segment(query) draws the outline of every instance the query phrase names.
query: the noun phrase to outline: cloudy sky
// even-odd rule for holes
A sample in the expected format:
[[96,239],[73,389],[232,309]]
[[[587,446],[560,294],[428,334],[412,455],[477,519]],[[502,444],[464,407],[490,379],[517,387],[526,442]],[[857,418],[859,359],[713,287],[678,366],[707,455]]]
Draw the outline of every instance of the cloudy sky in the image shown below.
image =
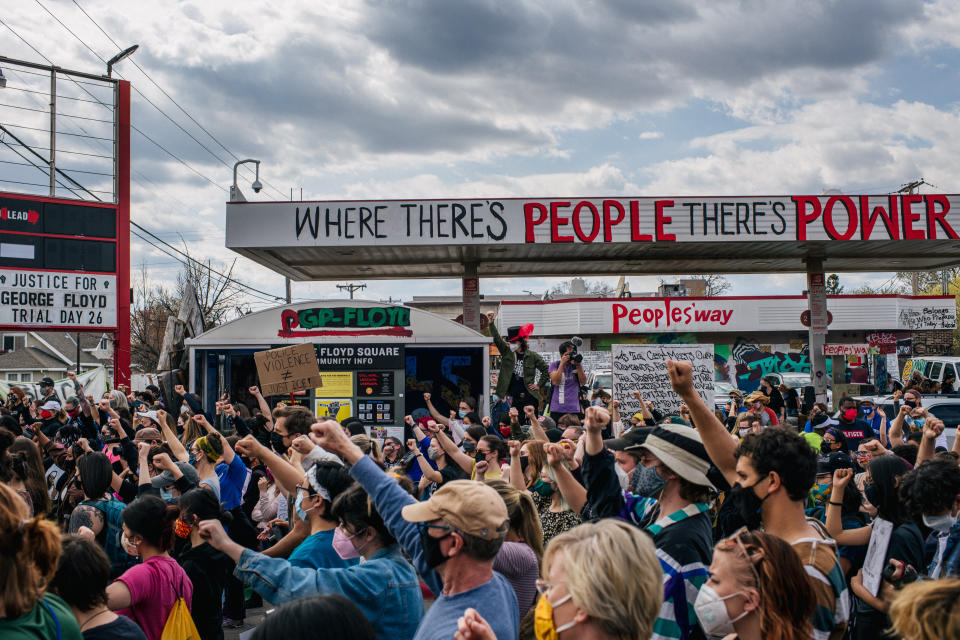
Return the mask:
[[[145,2],[38,0],[7,3],[1,19],[37,51],[0,24],[0,54],[42,63],[41,54],[64,67],[100,73],[118,46],[141,45],[133,58],[169,97],[128,60],[117,65],[118,74],[134,82],[133,123],[181,160],[175,159],[136,132],[132,137],[133,219],[168,240],[222,265],[233,259],[223,240],[224,203],[234,156],[260,158],[267,187],[258,197],[242,182],[248,199],[278,199],[302,192],[305,199],[791,193],[888,193],[913,180],[925,178],[930,192],[957,193],[960,139],[960,2],[945,0],[839,0],[818,2],[641,0],[386,0]],[[458,280],[426,282],[368,281],[364,298],[407,298],[416,294],[459,294]],[[802,275],[731,276],[734,295],[801,292]],[[133,246],[133,265],[145,264],[154,281],[171,281],[180,265],[139,240]],[[238,273],[243,280],[266,291],[283,292],[282,277],[241,258]],[[482,280],[481,293],[512,293],[549,288],[556,280]],[[332,283],[294,283],[295,298],[342,297]],[[847,287],[888,282],[892,274],[844,274]],[[654,290],[658,278],[632,277],[633,292]],[[30,79],[7,72],[8,87]],[[24,114],[0,110],[4,122]]]

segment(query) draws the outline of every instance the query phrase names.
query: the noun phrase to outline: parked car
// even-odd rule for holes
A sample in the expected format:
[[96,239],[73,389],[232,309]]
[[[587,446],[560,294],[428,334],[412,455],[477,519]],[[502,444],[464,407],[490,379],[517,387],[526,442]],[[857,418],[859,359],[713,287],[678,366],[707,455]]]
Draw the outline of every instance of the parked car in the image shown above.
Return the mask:
[[731,383],[724,381],[714,381],[714,400],[715,408],[721,410],[725,410],[730,400],[729,395],[736,387]]
[[612,395],[612,373],[610,369],[596,369],[587,374],[587,385],[591,398],[595,392],[602,390]]
[[925,377],[937,382],[941,382],[949,375],[958,381],[957,371],[960,370],[960,357],[952,356],[938,357],[933,356],[921,358],[912,358],[905,363],[902,378],[906,383],[915,372],[919,372]]
[[[960,421],[960,394],[940,395],[932,395],[928,394],[923,396],[922,405],[931,414],[944,422],[945,427],[944,432],[947,436],[948,446],[952,447]],[[897,412],[894,407],[894,400],[892,394],[882,396],[860,396],[855,399],[859,401],[866,399],[873,401],[876,406],[882,409],[888,420],[892,421]]]

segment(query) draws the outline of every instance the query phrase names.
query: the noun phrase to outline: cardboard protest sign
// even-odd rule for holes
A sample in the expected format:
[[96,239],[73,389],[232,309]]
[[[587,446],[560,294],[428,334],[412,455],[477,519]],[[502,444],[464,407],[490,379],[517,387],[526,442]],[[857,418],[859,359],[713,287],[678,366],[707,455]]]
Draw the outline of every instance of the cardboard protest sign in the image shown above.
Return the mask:
[[620,403],[619,412],[623,420],[642,410],[640,404],[632,395],[632,391],[639,391],[644,400],[653,402],[657,409],[668,415],[679,414],[682,401],[672,389],[665,364],[667,360],[686,360],[692,363],[695,389],[708,406],[713,407],[714,377],[714,347],[710,344],[667,344],[647,345],[615,344],[611,346],[612,356],[613,398]]
[[260,383],[260,388],[264,396],[282,395],[301,390],[322,387],[322,381],[319,371],[317,358],[314,345],[309,343],[258,352],[254,354]]

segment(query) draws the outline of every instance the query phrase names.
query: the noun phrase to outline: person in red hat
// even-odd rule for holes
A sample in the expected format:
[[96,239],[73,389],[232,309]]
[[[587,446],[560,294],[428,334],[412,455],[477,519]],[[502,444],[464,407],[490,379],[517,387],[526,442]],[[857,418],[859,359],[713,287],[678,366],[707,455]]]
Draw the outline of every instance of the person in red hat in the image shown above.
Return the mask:
[[492,322],[489,326],[491,335],[501,355],[501,361],[494,402],[509,396],[512,400],[512,406],[517,409],[522,420],[525,415],[523,407],[532,406],[537,411],[541,410],[545,396],[545,385],[549,377],[549,367],[540,355],[528,348],[527,339],[533,332],[534,325],[530,323],[519,326],[509,327],[506,340],[502,338],[495,326]]

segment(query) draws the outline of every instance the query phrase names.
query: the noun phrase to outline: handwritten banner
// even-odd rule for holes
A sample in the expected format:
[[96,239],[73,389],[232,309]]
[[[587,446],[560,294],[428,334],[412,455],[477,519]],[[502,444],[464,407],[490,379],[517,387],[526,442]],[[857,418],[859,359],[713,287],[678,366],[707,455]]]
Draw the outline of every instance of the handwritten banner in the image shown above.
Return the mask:
[[620,414],[625,419],[641,410],[640,404],[631,394],[638,390],[644,399],[653,402],[657,409],[667,414],[679,414],[682,401],[672,389],[665,364],[667,360],[684,360],[692,362],[695,389],[708,406],[713,406],[714,377],[714,346],[710,344],[638,345],[614,344],[611,348],[612,353],[613,397],[620,402]]
[[322,387],[322,380],[319,371],[315,347],[311,342],[292,346],[257,352],[254,356],[260,382],[260,387],[264,396],[283,395],[302,390]]

